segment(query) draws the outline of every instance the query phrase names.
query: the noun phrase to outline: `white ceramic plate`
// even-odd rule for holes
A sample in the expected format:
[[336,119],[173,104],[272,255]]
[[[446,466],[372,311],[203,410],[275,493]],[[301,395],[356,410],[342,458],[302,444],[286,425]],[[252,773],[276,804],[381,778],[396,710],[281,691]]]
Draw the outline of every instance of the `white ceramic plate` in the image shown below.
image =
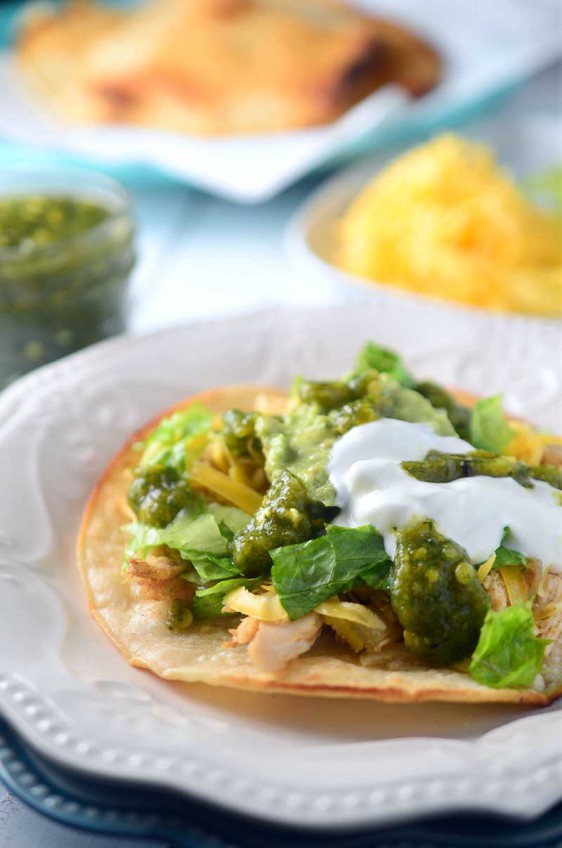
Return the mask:
[[530,818],[562,798],[562,704],[534,713],[517,708],[447,705],[401,706],[274,696],[166,682],[128,665],[89,616],[75,564],[74,543],[82,509],[98,474],[132,431],[162,408],[203,387],[235,382],[286,384],[297,371],[320,377],[344,371],[360,343],[369,337],[400,347],[418,373],[484,392],[505,388],[510,405],[549,427],[558,426],[562,363],[550,355],[562,341],[554,324],[521,340],[517,325],[497,325],[491,319],[423,322],[419,308],[377,309],[367,303],[317,311],[274,310],[228,321],[189,326],[146,337],[115,339],[34,373],[0,395],[0,710],[30,744],[47,756],[99,778],[124,778],[175,790],[263,819],[330,829],[386,822],[432,811],[478,809]]
[[10,140],[81,157],[113,169],[125,166],[149,165],[177,179],[238,201],[250,203],[266,200],[307,173],[335,157],[350,156],[383,142],[386,132],[418,130],[457,119],[501,91],[525,79],[560,55],[559,36],[559,0],[542,0],[540,9],[512,0],[472,0],[468,13],[439,0],[414,4],[409,0],[357,0],[367,11],[403,22],[428,38],[445,57],[445,80],[429,95],[412,104],[399,89],[388,87],[374,94],[331,125],[302,131],[226,138],[203,138],[132,127],[72,126],[52,117],[40,102],[29,96],[20,83],[9,50],[0,55],[0,135]]
[[[470,309],[474,314],[480,312],[475,308],[429,298],[345,272],[337,266],[338,230],[342,217],[362,189],[404,151],[398,147],[393,150],[366,158],[323,183],[309,198],[289,223],[286,234],[286,249],[297,270],[315,276],[336,294],[349,296],[350,287],[369,292],[377,302],[391,300],[398,304],[413,298],[419,303],[433,303],[450,312],[451,320],[455,320],[460,310]],[[560,161],[560,148],[557,118],[534,118],[523,124],[519,116],[497,121],[485,122],[462,135],[486,143],[494,152],[499,163],[518,180],[558,165]],[[541,319],[530,318],[531,323]]]

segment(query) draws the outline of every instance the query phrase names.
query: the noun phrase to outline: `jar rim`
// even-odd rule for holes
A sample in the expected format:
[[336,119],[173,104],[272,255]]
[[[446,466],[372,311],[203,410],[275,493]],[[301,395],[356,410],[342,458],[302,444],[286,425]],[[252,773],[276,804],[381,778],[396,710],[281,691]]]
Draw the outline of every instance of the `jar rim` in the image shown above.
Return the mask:
[[0,247],[0,263],[4,261],[12,262],[32,258],[46,258],[62,249],[86,246],[110,234],[117,220],[132,220],[132,207],[129,193],[120,183],[105,175],[87,169],[71,168],[47,170],[42,169],[21,171],[17,170],[3,174],[0,186],[0,201],[20,197],[43,196],[61,197],[96,203],[109,212],[108,217],[81,233],[63,237],[44,245],[24,248],[20,245],[5,247]]

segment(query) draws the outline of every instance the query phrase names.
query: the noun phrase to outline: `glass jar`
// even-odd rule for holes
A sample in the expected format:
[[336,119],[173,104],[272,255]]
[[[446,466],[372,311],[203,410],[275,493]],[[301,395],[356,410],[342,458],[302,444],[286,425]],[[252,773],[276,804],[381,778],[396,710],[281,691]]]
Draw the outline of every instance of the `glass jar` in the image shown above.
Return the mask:
[[3,174],[0,178],[0,388],[32,369],[122,331],[125,327],[128,281],[134,262],[133,225],[128,197],[124,189],[111,179],[88,171],[66,170],[46,173]]

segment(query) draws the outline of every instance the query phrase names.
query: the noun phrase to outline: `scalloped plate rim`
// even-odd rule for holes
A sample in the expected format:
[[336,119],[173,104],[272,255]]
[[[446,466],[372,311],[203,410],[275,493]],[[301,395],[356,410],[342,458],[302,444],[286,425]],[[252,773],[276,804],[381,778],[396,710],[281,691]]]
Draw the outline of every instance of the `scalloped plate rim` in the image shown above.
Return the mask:
[[[544,791],[539,795],[535,779],[535,791],[528,794],[526,807],[519,797],[503,798],[493,794],[470,800],[457,796],[432,798],[403,793],[402,802],[391,809],[383,810],[374,806],[370,813],[358,815],[351,805],[347,812],[341,807],[340,813],[324,811],[308,817],[295,811],[290,819],[276,808],[274,803],[251,804],[244,806],[229,799],[219,799],[207,790],[155,772],[148,776],[135,775],[119,764],[87,761],[57,745],[37,730],[18,704],[25,703],[25,695],[16,702],[7,695],[19,691],[8,680],[8,686],[3,686],[0,674],[0,708],[10,724],[23,739],[47,758],[92,777],[109,778],[182,792],[219,806],[223,806],[264,819],[306,828],[344,828],[386,824],[400,818],[470,809],[496,813],[522,819],[531,818],[538,815],[562,797],[562,780],[558,789],[551,782],[550,791],[546,791],[548,783],[548,772],[562,777],[562,760],[551,763],[548,757],[541,766],[543,776],[539,781]],[[46,366],[19,381],[0,395],[0,432],[5,413],[35,386],[54,384],[63,377],[67,377],[83,367],[113,360],[120,354],[130,353],[131,349],[141,350],[145,346],[189,331],[190,327],[210,328],[214,325],[224,326],[224,319],[215,319],[194,325],[179,326],[141,336],[123,336],[103,342],[57,363]],[[230,323],[243,323],[262,314],[271,314],[280,310],[266,309],[230,319]],[[286,308],[282,311],[289,316],[299,313],[302,319],[310,310]],[[318,312],[335,314],[340,307],[326,307]],[[553,709],[532,715],[553,715]],[[356,306],[343,307],[353,313]]]

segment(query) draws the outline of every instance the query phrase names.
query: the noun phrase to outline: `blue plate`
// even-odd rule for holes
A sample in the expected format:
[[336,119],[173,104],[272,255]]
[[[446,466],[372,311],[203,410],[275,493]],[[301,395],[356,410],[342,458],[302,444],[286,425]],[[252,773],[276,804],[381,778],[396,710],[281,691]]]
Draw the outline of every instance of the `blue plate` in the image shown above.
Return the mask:
[[440,818],[409,826],[359,833],[322,834],[273,828],[162,792],[86,780],[79,774],[56,767],[26,748],[5,722],[0,721],[0,777],[13,793],[36,810],[54,820],[72,827],[108,835],[159,840],[184,848],[314,848],[434,848],[562,848],[562,804],[535,822],[527,823],[510,823],[498,818],[469,816]]

